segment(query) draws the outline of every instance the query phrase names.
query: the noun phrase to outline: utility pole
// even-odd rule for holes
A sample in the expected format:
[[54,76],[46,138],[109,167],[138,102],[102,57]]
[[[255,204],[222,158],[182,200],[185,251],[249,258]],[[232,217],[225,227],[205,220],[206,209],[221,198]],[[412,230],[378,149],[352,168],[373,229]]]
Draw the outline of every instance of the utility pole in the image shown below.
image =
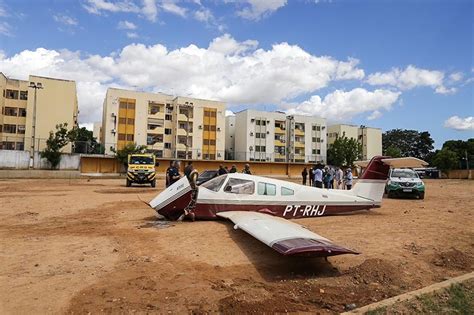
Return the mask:
[[[34,83],[36,82],[30,82],[30,83],[29,87],[34,89],[34,101],[33,106],[32,127],[32,136],[30,152],[30,167],[34,169],[34,154],[35,150],[36,132],[36,117],[37,97],[37,90],[39,89],[43,89],[42,83],[40,82]],[[38,144],[38,150],[39,148],[39,142]]]

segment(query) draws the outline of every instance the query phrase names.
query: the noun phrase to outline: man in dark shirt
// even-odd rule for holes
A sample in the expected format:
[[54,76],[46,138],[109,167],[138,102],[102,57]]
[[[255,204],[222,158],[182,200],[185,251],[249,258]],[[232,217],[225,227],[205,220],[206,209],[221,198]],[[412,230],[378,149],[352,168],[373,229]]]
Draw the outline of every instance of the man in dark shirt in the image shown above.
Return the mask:
[[219,166],[218,175],[222,175],[227,174],[227,172],[223,166],[222,164]]
[[244,171],[243,169],[242,173],[251,175],[252,174],[250,170],[250,166],[249,164],[245,164]]
[[171,161],[170,160],[170,164],[169,166],[166,170],[165,176],[166,178],[166,187],[169,187],[170,185],[169,173],[171,168],[173,167],[173,163],[175,162]]
[[236,173],[237,171],[237,169],[235,165],[232,165],[231,169],[230,169],[229,173]]
[[170,168],[168,173],[169,181],[169,186],[173,185],[174,183],[180,179],[179,168],[179,162],[174,160],[173,167]]

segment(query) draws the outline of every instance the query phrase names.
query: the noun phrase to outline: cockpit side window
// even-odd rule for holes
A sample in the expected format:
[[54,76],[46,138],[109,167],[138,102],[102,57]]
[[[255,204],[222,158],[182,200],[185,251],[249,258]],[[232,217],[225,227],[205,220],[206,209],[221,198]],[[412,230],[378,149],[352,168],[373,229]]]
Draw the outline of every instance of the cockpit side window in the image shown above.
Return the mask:
[[255,190],[255,182],[251,180],[240,179],[234,178],[230,178],[226,185],[224,189],[224,191],[228,193],[243,194],[253,194]]
[[219,191],[220,187],[221,188],[227,177],[227,175],[223,175],[216,177],[204,183],[200,186],[215,192]]
[[281,187],[281,194],[282,196],[289,195],[294,195],[294,190],[284,187]]
[[275,196],[276,194],[276,185],[262,182],[259,182],[258,185],[258,194],[261,195],[266,195]]

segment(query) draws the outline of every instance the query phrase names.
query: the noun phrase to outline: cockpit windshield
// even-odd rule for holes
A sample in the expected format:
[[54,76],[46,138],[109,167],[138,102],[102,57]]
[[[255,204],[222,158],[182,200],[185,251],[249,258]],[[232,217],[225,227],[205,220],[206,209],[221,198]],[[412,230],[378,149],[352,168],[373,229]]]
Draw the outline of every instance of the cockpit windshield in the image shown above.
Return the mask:
[[217,177],[216,177],[202,184],[200,187],[203,187],[212,191],[218,192],[220,188],[221,188],[227,177],[227,175],[222,175]]

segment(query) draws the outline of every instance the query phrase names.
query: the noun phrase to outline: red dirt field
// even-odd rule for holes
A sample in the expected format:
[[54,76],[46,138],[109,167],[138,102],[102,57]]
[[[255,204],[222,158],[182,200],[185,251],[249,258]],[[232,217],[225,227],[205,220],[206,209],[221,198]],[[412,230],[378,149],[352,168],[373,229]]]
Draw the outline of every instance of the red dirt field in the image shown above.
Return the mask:
[[328,259],[283,257],[242,231],[233,229],[232,224],[226,221],[165,223],[155,221],[154,211],[138,199],[149,200],[163,188],[163,182],[158,183],[157,188],[139,187],[126,188],[123,180],[8,180],[0,181],[0,314],[35,313],[209,313],[316,312],[324,314],[342,312],[349,303],[360,306],[472,271],[474,266],[474,181],[448,180],[427,180],[426,200],[402,199],[385,199],[381,208],[352,214],[299,220],[297,222],[339,244],[362,252],[357,256],[349,255],[333,257]]

